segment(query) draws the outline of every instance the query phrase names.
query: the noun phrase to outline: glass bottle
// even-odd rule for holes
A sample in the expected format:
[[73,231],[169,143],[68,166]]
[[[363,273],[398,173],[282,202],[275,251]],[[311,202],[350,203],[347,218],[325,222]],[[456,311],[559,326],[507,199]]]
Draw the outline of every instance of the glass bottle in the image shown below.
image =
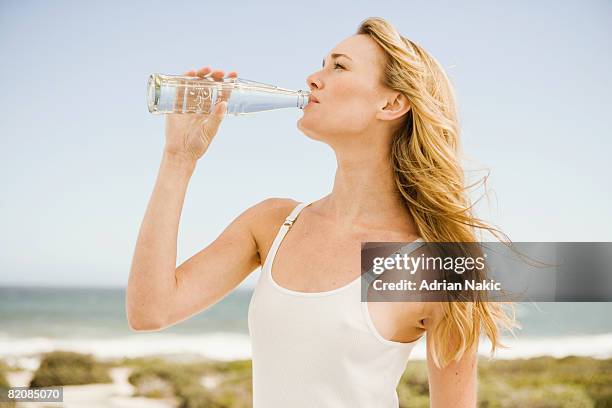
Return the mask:
[[147,99],[149,112],[154,114],[177,113],[187,113],[204,114],[211,113],[217,103],[224,101],[228,102],[226,113],[234,116],[284,108],[296,108],[303,109],[309,101],[310,92],[301,90],[290,90],[271,85],[239,78],[225,78],[219,82],[209,77],[195,77],[154,73],[149,76],[147,87]]

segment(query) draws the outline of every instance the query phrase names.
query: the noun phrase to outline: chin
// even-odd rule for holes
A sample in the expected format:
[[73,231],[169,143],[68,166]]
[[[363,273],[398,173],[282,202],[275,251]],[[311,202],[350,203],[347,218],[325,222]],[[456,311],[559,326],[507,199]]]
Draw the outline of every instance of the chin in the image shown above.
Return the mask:
[[306,121],[305,123],[304,118],[300,118],[297,122],[297,128],[305,135],[310,138],[314,140],[320,140],[320,138],[317,133],[312,127],[308,126],[308,122]]

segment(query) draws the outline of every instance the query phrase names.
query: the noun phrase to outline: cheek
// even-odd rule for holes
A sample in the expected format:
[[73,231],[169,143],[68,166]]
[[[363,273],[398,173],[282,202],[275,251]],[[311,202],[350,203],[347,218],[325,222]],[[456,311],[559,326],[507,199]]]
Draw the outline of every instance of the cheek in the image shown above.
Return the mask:
[[330,89],[329,92],[333,96],[332,100],[336,103],[341,104],[354,104],[355,100],[360,100],[364,99],[365,93],[368,92],[362,88],[364,87],[359,86],[360,81],[356,78],[352,79],[351,78],[347,78],[333,84],[333,89]]
[[348,129],[361,129],[371,122],[374,113],[374,109],[375,104],[371,94],[368,90],[358,86],[353,82],[337,89],[333,99],[334,105],[330,108],[340,125],[344,126]]
[[334,83],[333,92],[329,92],[333,95],[333,101],[339,104],[350,106],[354,109],[357,109],[360,114],[371,113],[375,104],[377,92],[366,80],[357,76],[347,77],[338,83]]

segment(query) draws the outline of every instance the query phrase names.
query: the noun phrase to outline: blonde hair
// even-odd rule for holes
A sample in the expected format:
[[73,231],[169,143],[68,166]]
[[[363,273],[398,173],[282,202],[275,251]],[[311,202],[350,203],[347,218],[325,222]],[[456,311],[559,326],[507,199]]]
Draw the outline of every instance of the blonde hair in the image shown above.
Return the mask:
[[[408,210],[414,219],[420,236],[427,242],[477,242],[475,228],[488,230],[502,242],[511,242],[507,236],[473,215],[467,190],[470,186],[465,186],[464,174],[460,163],[459,122],[453,87],[439,62],[417,44],[401,35],[390,23],[380,17],[371,17],[361,23],[356,34],[367,34],[382,48],[386,56],[382,80],[385,86],[406,95],[411,107],[402,125],[396,130],[392,140],[391,159],[396,184]],[[508,348],[501,343],[500,327],[508,328],[512,332],[512,327],[521,327],[516,322],[516,315],[513,302],[495,302],[477,301],[469,302],[449,301],[441,303],[445,316],[434,329],[426,335],[432,339],[432,356],[437,367],[445,366],[453,360],[458,361],[468,350],[478,345],[482,328],[491,342],[491,357],[497,347]],[[460,339],[458,343],[449,345],[448,338]],[[504,306],[510,306],[511,316],[504,310]]]

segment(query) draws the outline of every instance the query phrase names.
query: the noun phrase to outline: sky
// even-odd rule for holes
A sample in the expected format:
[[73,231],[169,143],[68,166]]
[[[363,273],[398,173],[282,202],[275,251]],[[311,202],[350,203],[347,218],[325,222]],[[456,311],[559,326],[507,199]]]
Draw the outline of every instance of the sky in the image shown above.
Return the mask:
[[[444,66],[456,90],[462,133],[461,144],[476,178],[491,172],[487,182],[488,196],[477,205],[477,215],[501,228],[514,241],[612,241],[611,135],[612,83],[609,73],[612,62],[612,3],[605,1],[569,2],[543,1],[486,2],[365,1],[247,2],[134,2],[0,1],[0,130],[2,159],[0,163],[0,285],[77,286],[125,287],[139,228],[155,183],[164,145],[164,117],[150,114],[146,106],[146,81],[150,73],[176,74],[207,65],[227,71],[237,71],[239,77],[292,89],[307,89],[306,76],[320,68],[321,60],[341,41],[355,32],[360,22],[371,15],[386,18],[404,35],[424,47]],[[268,197],[288,197],[300,201],[315,201],[332,191],[336,159],[328,145],[309,139],[295,126],[303,111],[285,109],[241,117],[227,117],[190,180],[179,230],[177,266],[211,243],[239,213]],[[259,274],[258,268],[241,283],[239,288],[252,288]],[[485,193],[482,187],[471,194],[476,198]]]

